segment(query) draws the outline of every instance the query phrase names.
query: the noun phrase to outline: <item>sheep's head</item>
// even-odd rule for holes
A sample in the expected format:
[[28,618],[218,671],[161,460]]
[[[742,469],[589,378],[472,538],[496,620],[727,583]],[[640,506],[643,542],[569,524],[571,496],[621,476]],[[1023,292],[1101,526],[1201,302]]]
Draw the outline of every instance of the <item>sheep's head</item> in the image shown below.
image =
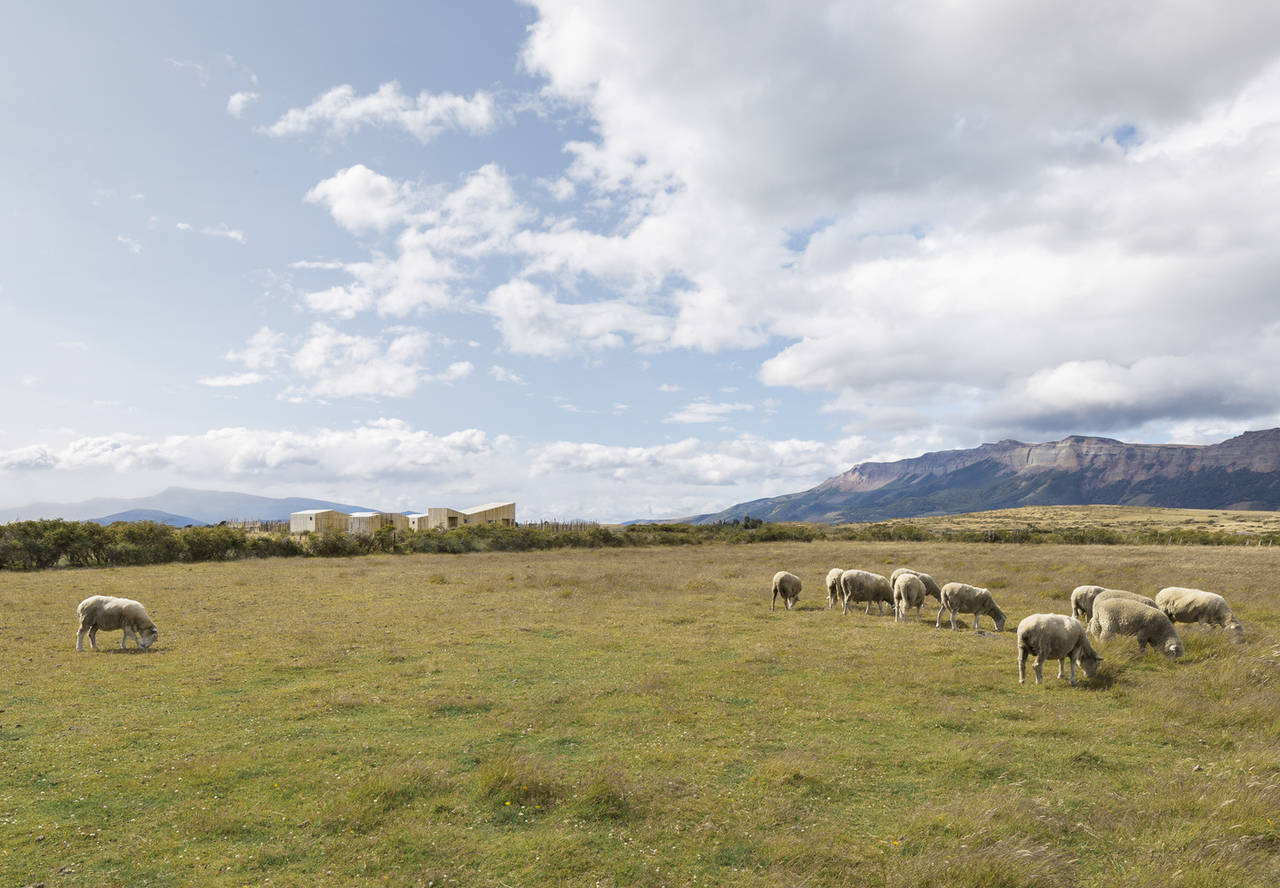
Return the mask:
[[1174,636],[1166,640],[1163,646],[1163,653],[1171,659],[1181,657],[1185,651],[1182,640],[1176,634]]
[[990,614],[995,623],[995,628],[997,632],[1002,632],[1006,623],[1007,618],[1005,613],[997,606],[992,603]]
[[1081,656],[1079,660],[1079,664],[1084,673],[1086,678],[1092,678],[1094,677],[1103,658],[1093,651],[1089,651]]
[[1241,643],[1244,641],[1244,630],[1242,624],[1233,617],[1225,624],[1225,631],[1230,634],[1232,642]]
[[158,639],[158,631],[156,627],[153,626],[141,629],[137,631],[137,637],[139,645],[144,649],[149,648]]

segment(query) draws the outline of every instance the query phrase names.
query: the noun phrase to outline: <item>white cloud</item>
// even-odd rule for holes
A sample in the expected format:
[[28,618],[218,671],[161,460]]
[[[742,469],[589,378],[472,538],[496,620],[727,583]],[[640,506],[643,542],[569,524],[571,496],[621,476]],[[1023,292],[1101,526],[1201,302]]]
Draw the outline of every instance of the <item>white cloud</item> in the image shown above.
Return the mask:
[[245,108],[250,104],[256,101],[260,98],[260,93],[249,91],[240,91],[231,95],[228,100],[226,108],[228,114],[236,118],[240,118]]
[[489,371],[489,375],[498,382],[502,382],[522,385],[526,384],[524,379],[518,375],[498,365],[492,365]]
[[296,136],[323,129],[330,137],[343,137],[368,125],[398,127],[425,143],[449,129],[479,134],[493,130],[501,116],[490,93],[478,90],[469,98],[449,93],[434,94],[424,91],[415,98],[401,92],[399,84],[393,81],[380,86],[376,93],[358,97],[353,86],[343,84],[330,90],[305,107],[292,109],[263,131],[274,137]]
[[272,330],[264,325],[251,337],[244,351],[231,351],[226,356],[228,360],[241,361],[251,370],[271,369],[285,356],[283,345],[285,340],[284,334]]
[[384,231],[392,224],[404,221],[412,202],[412,196],[406,188],[360,164],[356,164],[319,183],[306,194],[305,199],[309,202],[323,204],[342,226],[355,233],[371,230]]
[[576,304],[560,303],[529,281],[515,280],[496,288],[484,303],[484,310],[494,317],[508,348],[519,353],[556,357],[583,348],[591,350],[620,347],[628,339],[638,346],[654,346],[664,341],[670,333],[668,320],[620,300],[599,301]]
[[681,386],[674,384],[665,383],[658,386],[658,391],[666,393],[673,393],[681,391]]
[[[246,244],[246,237],[242,230],[232,228],[224,223],[214,226],[205,226],[199,229],[199,233],[207,236],[228,239],[240,244]],[[196,230],[191,223],[183,222],[177,222],[176,228],[187,233]]]
[[342,333],[326,324],[314,324],[305,341],[291,357],[291,365],[304,381],[304,386],[290,389],[286,396],[295,398],[366,397],[405,397],[413,393],[424,380],[424,368],[419,362],[428,347],[428,336],[423,331],[394,328],[377,337],[368,337]]
[[115,472],[174,472],[197,477],[218,477],[225,482],[261,478],[277,483],[285,481],[325,482],[329,479],[367,479],[418,476],[442,479],[453,473],[471,473],[511,445],[509,439],[470,428],[441,436],[414,429],[397,419],[378,419],[347,429],[322,428],[299,431],[234,427],[213,429],[199,435],[176,435],[157,438],[126,434],[79,438],[58,449],[37,445],[0,453],[0,471],[58,471],[73,472],[104,469]]
[[266,379],[265,375],[255,372],[246,372],[244,373],[200,378],[197,383],[211,387],[236,387],[260,383]]
[[689,403],[684,408],[669,415],[663,422],[676,423],[701,423],[722,422],[735,413],[753,411],[753,405],[746,403],[714,403],[704,399],[700,399]]
[[122,234],[118,234],[116,238],[117,242],[122,244],[131,253],[135,254],[140,254],[142,250],[142,246],[140,242],[132,238]]

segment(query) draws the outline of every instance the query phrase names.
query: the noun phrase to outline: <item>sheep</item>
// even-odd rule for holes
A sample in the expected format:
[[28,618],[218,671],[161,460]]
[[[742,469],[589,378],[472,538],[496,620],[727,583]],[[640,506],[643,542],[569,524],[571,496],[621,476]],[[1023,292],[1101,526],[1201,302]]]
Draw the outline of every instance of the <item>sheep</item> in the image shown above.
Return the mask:
[[158,630],[142,604],[134,600],[109,596],[97,595],[85,599],[78,606],[80,625],[76,641],[76,651],[83,651],[83,640],[87,631],[92,650],[99,650],[95,637],[99,630],[123,629],[121,648],[125,649],[128,638],[132,636],[138,648],[147,649],[158,639]]
[[1098,585],[1082,585],[1075,588],[1071,594],[1070,598],[1073,616],[1085,623],[1092,617],[1092,605],[1095,597],[1105,589]]
[[883,603],[893,604],[893,593],[888,579],[881,575],[866,571],[854,569],[844,571],[841,575],[840,580],[842,603],[842,613],[848,614],[850,602],[866,602],[866,614],[870,613],[870,604],[876,602],[879,614],[883,614]]
[[1094,604],[1092,617],[1088,626],[1088,632],[1100,641],[1105,641],[1117,634],[1134,636],[1138,639],[1139,651],[1143,652],[1148,644],[1161,651],[1170,659],[1182,656],[1185,650],[1182,641],[1169,618],[1158,607],[1150,607],[1142,602],[1118,597],[1105,599],[1099,598]]
[[1070,662],[1070,684],[1076,685],[1075,668],[1078,663],[1087,678],[1093,678],[1102,659],[1094,650],[1087,639],[1084,626],[1073,616],[1057,614],[1033,614],[1020,621],[1017,628],[1017,647],[1019,655],[1019,684],[1025,684],[1026,661],[1029,655],[1036,655],[1034,667],[1036,685],[1042,684],[1042,665],[1046,659],[1058,659],[1058,678],[1062,679],[1064,659]]
[[979,629],[979,616],[988,615],[992,617],[997,632],[1002,632],[1006,621],[1006,614],[997,606],[988,589],[950,581],[941,588],[941,602],[936,621],[936,628],[941,628],[941,618],[943,610],[949,610],[952,630],[957,630],[956,613],[974,613],[973,627],[975,631]]
[[1232,640],[1238,643],[1244,640],[1243,626],[1235,617],[1226,600],[1220,595],[1202,590],[1183,587],[1165,587],[1155,597],[1156,604],[1172,622],[1199,622],[1202,632],[1212,625],[1221,627],[1232,635]]
[[1155,600],[1148,596],[1143,595],[1125,590],[1104,588],[1093,598],[1093,607],[1096,607],[1097,603],[1104,600],[1115,599],[1122,599],[1134,601],[1142,604],[1147,607],[1158,608]]
[[889,579],[892,584],[904,573],[913,574],[919,577],[924,584],[926,592],[926,596],[931,596],[940,602],[941,600],[941,592],[938,584],[931,575],[909,568],[895,568]]
[[785,609],[792,609],[798,599],[802,584],[800,578],[788,571],[779,571],[774,575],[772,583],[773,600],[771,610],[776,609],[776,602],[780,594],[783,598]]
[[895,622],[900,621],[907,622],[909,609],[915,608],[917,613],[917,622],[921,621],[920,611],[927,593],[925,584],[919,575],[912,573],[900,573],[893,582],[893,590]]
[[828,609],[831,609],[840,598],[840,577],[844,571],[840,568],[833,568],[828,573],[826,579],[826,583],[828,591]]

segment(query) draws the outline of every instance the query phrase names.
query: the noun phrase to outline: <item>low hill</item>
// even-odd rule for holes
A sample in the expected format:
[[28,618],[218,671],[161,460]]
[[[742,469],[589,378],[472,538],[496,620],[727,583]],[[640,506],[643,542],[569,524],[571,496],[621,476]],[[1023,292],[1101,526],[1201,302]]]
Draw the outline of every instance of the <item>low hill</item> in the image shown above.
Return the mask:
[[1032,444],[1009,440],[965,450],[934,452],[899,461],[861,463],[807,491],[737,504],[719,512],[688,519],[702,523],[753,517],[771,521],[850,523],[1044,505],[1124,505],[1199,509],[1280,510],[1280,429],[1248,432],[1215,445],[1131,444],[1108,438],[1074,436],[1055,442]]
[[138,522],[147,521],[179,527],[188,526],[207,526],[206,522],[163,511],[143,509],[133,509],[98,518],[86,519],[91,522],[103,525],[107,525],[117,522]]
[[215,524],[225,520],[287,520],[292,512],[308,509],[333,509],[346,512],[373,511],[367,507],[308,498],[274,498],[242,493],[171,487],[155,495],[138,498],[100,498],[70,503],[38,503],[0,510],[0,522],[54,518],[79,521],[98,520],[97,516],[112,516],[134,511],[151,511],[172,514],[187,523]]

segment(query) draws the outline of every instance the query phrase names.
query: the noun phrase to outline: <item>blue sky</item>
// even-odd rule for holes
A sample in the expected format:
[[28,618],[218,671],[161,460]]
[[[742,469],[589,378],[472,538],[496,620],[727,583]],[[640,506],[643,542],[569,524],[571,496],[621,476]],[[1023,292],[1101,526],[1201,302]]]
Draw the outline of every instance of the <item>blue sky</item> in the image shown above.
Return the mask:
[[1263,2],[1210,10],[1182,3],[766,3],[652,2],[534,3],[16,4],[0,30],[0,290],[0,504],[149,494],[171,484],[417,508],[517,499],[521,518],[622,519],[690,514],[809,487],[861,460],[898,458],[1010,437],[1041,441],[1081,432],[1141,441],[1203,443],[1278,423],[1275,217],[1280,206],[1280,11]]

